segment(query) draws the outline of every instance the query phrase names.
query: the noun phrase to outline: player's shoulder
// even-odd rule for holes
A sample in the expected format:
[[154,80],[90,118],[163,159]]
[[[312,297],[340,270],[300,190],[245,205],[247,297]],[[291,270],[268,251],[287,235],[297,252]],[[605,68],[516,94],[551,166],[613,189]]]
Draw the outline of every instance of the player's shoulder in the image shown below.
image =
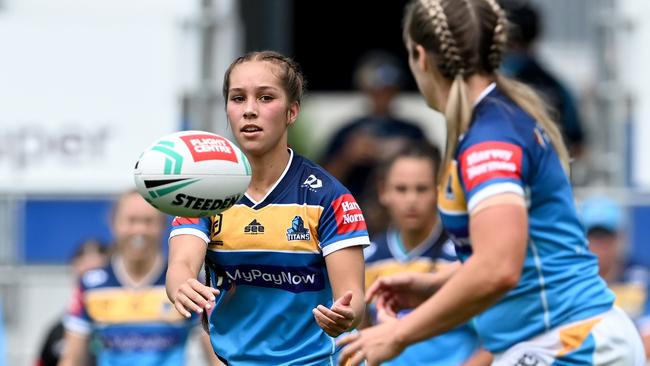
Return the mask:
[[463,143],[470,144],[487,140],[523,142],[533,135],[532,133],[537,124],[533,118],[512,100],[497,89],[495,89],[479,102],[475,108],[473,118],[469,129],[466,134]]
[[321,166],[310,160],[297,154],[296,156],[299,166],[297,171],[299,190],[304,193],[313,200],[322,200],[336,198],[346,194],[350,194],[347,188]]
[[114,272],[110,266],[106,266],[102,268],[92,269],[87,271],[82,274],[81,279],[82,286],[86,289],[100,288],[101,287],[110,286],[115,280]]
[[378,234],[374,235],[371,240],[369,245],[364,249],[364,258],[367,263],[372,263],[378,261],[393,258],[388,247],[388,236],[386,232]]

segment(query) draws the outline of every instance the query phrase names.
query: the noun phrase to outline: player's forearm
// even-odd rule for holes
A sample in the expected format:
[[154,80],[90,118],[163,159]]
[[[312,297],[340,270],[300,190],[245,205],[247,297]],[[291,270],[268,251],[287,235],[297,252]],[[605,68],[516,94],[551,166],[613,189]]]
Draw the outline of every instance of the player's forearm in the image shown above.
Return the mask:
[[86,365],[88,360],[86,356],[88,344],[88,337],[72,333],[67,330],[64,334],[64,345],[63,352],[60,359],[59,358],[58,366],[71,366]]
[[364,299],[364,291],[360,289],[355,291],[351,302],[351,306],[354,310],[355,318],[349,330],[357,328],[364,318],[366,309],[366,305]]
[[181,285],[191,278],[196,278],[198,274],[193,271],[188,264],[181,262],[170,262],[167,272],[166,279],[166,286],[167,296],[173,304],[175,301],[175,295],[178,291]]
[[488,308],[512,288],[512,283],[504,280],[502,276],[486,276],[485,265],[476,258],[470,258],[464,265],[457,269],[455,273],[439,291],[412,312],[400,320],[401,324],[397,329],[397,337],[403,344],[407,345],[430,338],[448,331],[468,321],[473,317]]
[[446,283],[454,274],[461,266],[459,262],[455,262],[438,271],[434,273],[429,276],[429,281],[425,281],[426,288],[424,291],[428,292],[432,295]]

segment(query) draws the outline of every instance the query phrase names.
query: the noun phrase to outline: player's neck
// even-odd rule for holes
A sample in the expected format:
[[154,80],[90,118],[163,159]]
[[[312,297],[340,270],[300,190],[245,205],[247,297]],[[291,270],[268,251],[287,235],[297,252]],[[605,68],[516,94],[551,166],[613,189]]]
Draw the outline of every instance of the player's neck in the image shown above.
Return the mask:
[[404,248],[408,251],[412,250],[425,241],[432,233],[437,223],[437,216],[434,220],[430,221],[428,225],[420,228],[409,230],[400,230],[400,234]]
[[494,77],[490,75],[482,74],[475,74],[469,77],[468,77],[466,81],[468,90],[468,96],[470,101],[475,102],[483,92],[488,86],[495,81]]
[[262,156],[249,158],[253,172],[247,192],[249,196],[258,201],[262,199],[276,183],[283,173],[289,162],[290,154],[286,147],[282,146]]
[[619,281],[620,279],[620,266],[617,264],[612,264],[607,271],[603,271],[602,268],[600,274],[603,279],[609,284],[615,283]]
[[130,285],[138,286],[146,283],[144,282],[149,282],[151,276],[154,275],[158,268],[162,267],[162,257],[160,253],[155,253],[152,255],[137,259],[130,259],[121,255],[117,258],[123,269]]

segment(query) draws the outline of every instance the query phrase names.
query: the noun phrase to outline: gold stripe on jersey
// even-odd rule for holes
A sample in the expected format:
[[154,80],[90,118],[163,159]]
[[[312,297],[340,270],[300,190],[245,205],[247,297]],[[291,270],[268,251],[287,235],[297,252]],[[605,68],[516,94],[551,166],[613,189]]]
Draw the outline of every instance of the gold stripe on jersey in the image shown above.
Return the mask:
[[447,214],[463,214],[467,213],[467,205],[458,174],[457,164],[456,161],[452,161],[449,166],[441,185],[438,190],[438,207]]
[[[237,205],[212,218],[209,249],[223,251],[236,251],[249,250],[272,251],[306,252],[319,253],[320,249],[317,234],[319,219],[323,210],[321,206],[314,206],[293,204],[280,204],[276,205],[272,204],[256,211],[244,205]],[[292,226],[292,222],[298,215],[304,223],[304,227],[309,234],[301,237],[287,235],[289,230]],[[263,232],[259,231],[263,228]]]
[[383,260],[372,263],[366,264],[365,277],[365,281],[366,289],[380,277],[406,272],[417,272],[421,273],[432,272],[437,268],[436,263],[429,258],[419,258],[406,262],[399,262],[391,259]]
[[84,299],[89,316],[96,322],[105,324],[118,323],[163,322],[176,322],[185,320],[180,313],[176,310],[167,297],[163,286],[158,286],[153,288],[139,289],[112,288],[100,289],[91,289],[85,294]]

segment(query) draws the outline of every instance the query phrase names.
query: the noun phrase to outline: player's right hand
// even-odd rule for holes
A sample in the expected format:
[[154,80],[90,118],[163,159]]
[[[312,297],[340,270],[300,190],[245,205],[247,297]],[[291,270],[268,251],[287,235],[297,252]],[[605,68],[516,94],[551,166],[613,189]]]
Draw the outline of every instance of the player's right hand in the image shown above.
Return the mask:
[[188,318],[191,317],[191,312],[202,313],[203,309],[208,310],[214,306],[216,297],[219,293],[219,290],[205,285],[199,282],[197,279],[189,278],[177,290],[173,297],[174,306],[182,315]]

